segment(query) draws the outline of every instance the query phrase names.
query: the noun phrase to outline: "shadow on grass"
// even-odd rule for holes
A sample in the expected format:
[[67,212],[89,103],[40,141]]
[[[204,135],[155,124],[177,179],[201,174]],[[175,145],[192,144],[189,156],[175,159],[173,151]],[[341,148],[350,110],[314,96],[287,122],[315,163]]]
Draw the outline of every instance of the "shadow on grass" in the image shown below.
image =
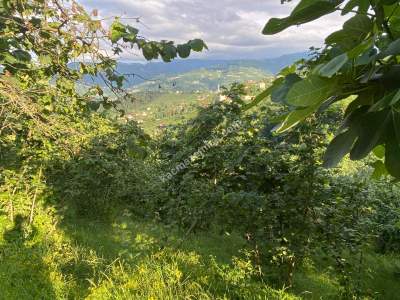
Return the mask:
[[56,295],[53,289],[50,272],[48,267],[42,259],[42,253],[40,245],[30,243],[37,233],[36,227],[27,225],[27,220],[21,215],[16,215],[12,228],[3,232],[3,241],[0,245],[0,299],[55,299]]

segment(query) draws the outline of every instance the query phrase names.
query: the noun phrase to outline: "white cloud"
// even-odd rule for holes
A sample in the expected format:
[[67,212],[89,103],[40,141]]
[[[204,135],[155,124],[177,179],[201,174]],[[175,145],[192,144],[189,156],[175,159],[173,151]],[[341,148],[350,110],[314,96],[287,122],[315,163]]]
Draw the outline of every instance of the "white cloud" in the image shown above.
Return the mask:
[[166,39],[181,42],[194,38],[202,38],[210,46],[210,51],[194,56],[196,57],[219,58],[266,58],[299,51],[305,51],[311,46],[321,46],[325,37],[330,33],[340,28],[345,19],[337,13],[327,16],[309,24],[291,28],[279,34],[272,36],[265,36],[261,34],[262,29],[269,18],[287,16],[298,1],[294,1],[289,4],[281,5],[279,0],[251,0],[247,1],[237,0],[114,0],[110,1],[104,0],[81,0],[82,4],[89,9],[97,8],[102,17],[120,16],[131,17],[140,17],[145,26],[138,24],[134,24],[147,37],[153,39]]

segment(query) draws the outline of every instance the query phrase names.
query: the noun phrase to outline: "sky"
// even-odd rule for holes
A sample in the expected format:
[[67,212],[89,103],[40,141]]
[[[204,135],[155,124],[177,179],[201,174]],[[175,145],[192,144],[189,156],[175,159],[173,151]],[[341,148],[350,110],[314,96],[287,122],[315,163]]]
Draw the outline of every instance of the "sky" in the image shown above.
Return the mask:
[[[285,17],[289,15],[291,10],[298,1],[294,0],[289,4],[280,5],[280,0],[81,0],[80,2],[89,12],[94,9],[98,9],[100,17],[105,18],[116,16],[125,18],[140,17],[141,23],[137,24],[135,20],[123,19],[123,23],[129,23],[138,28],[144,37],[155,40],[173,40],[179,42],[184,42],[194,38],[202,38],[209,47],[209,51],[191,56],[195,58],[218,59],[256,59],[277,57],[281,55],[306,51],[312,46],[321,46],[325,37],[332,32],[340,29],[345,19],[338,13],[331,14],[309,24],[292,27],[285,31],[273,36],[265,36],[260,33],[270,17]],[[140,56],[136,53],[125,53],[124,60],[139,60]]]

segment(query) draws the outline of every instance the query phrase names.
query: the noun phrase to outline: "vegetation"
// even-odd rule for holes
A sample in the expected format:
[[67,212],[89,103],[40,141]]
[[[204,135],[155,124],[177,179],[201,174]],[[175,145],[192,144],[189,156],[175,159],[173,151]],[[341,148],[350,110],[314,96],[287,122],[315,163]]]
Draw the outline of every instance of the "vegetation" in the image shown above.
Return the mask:
[[165,92],[172,91],[185,92],[185,93],[218,91],[218,88],[224,86],[228,86],[236,82],[257,81],[265,80],[269,77],[267,73],[262,70],[252,67],[236,66],[232,66],[227,69],[219,68],[217,66],[213,69],[202,69],[189,72],[173,76],[158,76],[149,81],[134,87],[134,90],[143,92],[154,91],[160,91]]
[[[127,47],[139,49],[147,60],[161,58],[166,62],[207,48],[201,40],[195,39],[177,46],[172,42],[156,42],[140,37],[136,29],[116,18],[109,29],[104,28],[95,11],[88,15],[76,2],[3,0],[0,6],[0,171],[0,299],[398,299],[400,267],[400,188],[390,175],[397,177],[396,132],[397,86],[395,72],[398,60],[396,42],[398,1],[338,1],[302,0],[289,18],[270,20],[264,33],[274,33],[293,25],[307,22],[343,6],[344,13],[359,7],[358,12],[324,49],[316,51],[312,59],[287,68],[260,94],[261,85],[234,83],[220,94],[183,94],[154,92],[133,94],[122,90],[124,77],[117,70],[115,61],[103,55],[98,45],[107,42],[117,55]],[[145,111],[153,113],[145,125],[150,133],[158,121],[167,120],[170,125],[151,136],[134,120]],[[343,40],[355,27],[350,23],[362,20],[356,27],[370,23],[365,34],[359,34],[351,49],[343,49]],[[80,84],[88,75],[103,79],[113,97],[105,93],[99,84],[84,90]],[[324,156],[326,164],[339,163],[336,169],[323,168]],[[364,51],[373,52],[365,63]],[[166,109],[166,101],[175,107]],[[344,155],[351,150],[350,159]]]
[[375,164],[376,176],[388,173],[397,178],[400,177],[399,158],[399,137],[398,106],[400,98],[399,81],[399,70],[400,38],[399,23],[400,13],[398,1],[387,0],[356,0],[346,1],[304,0],[297,5],[289,17],[281,19],[274,18],[269,21],[263,30],[263,34],[276,34],[291,26],[311,22],[327,14],[340,10],[343,14],[356,13],[344,23],[343,28],[327,37],[325,41],[326,47],[317,52],[310,60],[300,62],[282,71],[280,75],[271,87],[259,96],[264,98],[270,94],[274,100],[291,105],[292,111],[286,114],[281,124],[276,128],[276,132],[284,132],[317,111],[322,110],[336,102],[347,100],[347,108],[341,128],[327,150],[325,158],[325,166],[334,167],[348,152],[352,160],[359,160],[364,158],[375,149],[378,154]]

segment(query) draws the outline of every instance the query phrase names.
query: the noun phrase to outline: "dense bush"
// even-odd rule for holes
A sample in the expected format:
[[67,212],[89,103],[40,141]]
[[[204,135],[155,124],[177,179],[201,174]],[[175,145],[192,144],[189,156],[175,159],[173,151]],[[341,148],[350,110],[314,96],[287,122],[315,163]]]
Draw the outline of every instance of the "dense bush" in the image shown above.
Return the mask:
[[[174,175],[161,177],[169,194],[168,201],[159,204],[159,214],[164,221],[186,226],[191,231],[213,227],[217,227],[224,232],[239,232],[246,237],[254,250],[255,262],[278,267],[278,281],[290,284],[295,269],[306,258],[322,252],[339,273],[343,273],[343,285],[347,286],[344,293],[356,293],[356,288],[346,280],[348,273],[361,263],[345,263],[347,255],[358,255],[367,247],[374,246],[376,241],[394,246],[397,242],[392,236],[387,237],[392,226],[382,224],[393,224],[393,215],[389,223],[381,217],[383,203],[398,203],[397,186],[390,190],[383,181],[378,188],[370,180],[368,169],[360,163],[364,171],[346,172],[338,170],[326,170],[321,167],[321,156],[331,136],[336,129],[335,125],[341,114],[340,106],[324,112],[316,119],[310,119],[294,130],[283,135],[275,136],[270,133],[270,123],[279,112],[281,108],[271,103],[260,114],[241,114],[240,90],[235,90],[229,101],[215,103],[199,113],[198,117],[187,124],[169,129],[160,141],[159,156],[163,166],[164,174]],[[213,146],[204,148],[208,140],[218,140]],[[179,168],[180,164],[188,158],[192,158],[191,163]],[[240,118],[240,127],[235,126]],[[397,217],[399,212],[392,211]]]
[[134,122],[129,124],[116,126],[91,138],[78,152],[67,159],[55,161],[48,171],[48,183],[52,192],[50,197],[57,203],[75,208],[80,215],[92,216],[96,218],[110,216],[119,204],[128,207],[134,205],[140,207],[144,205],[147,181],[151,173],[150,168],[145,166],[144,159],[147,155],[149,138]]

